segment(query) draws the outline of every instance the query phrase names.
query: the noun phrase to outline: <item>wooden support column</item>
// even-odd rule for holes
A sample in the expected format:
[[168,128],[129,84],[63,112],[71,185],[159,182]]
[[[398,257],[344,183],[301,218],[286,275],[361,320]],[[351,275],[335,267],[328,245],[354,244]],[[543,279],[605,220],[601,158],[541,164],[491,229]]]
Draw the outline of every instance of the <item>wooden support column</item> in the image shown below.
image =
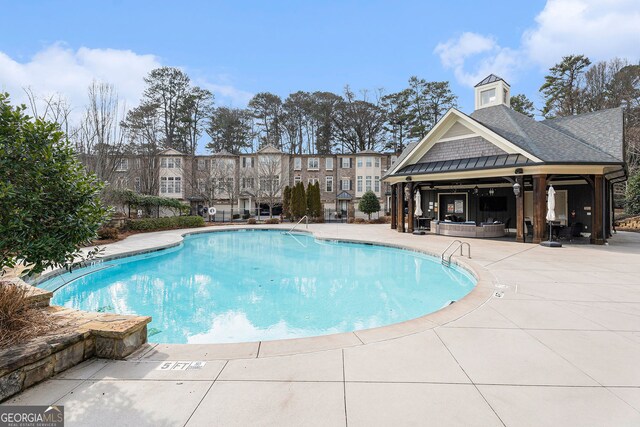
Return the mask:
[[405,232],[404,219],[404,183],[397,183],[396,196],[397,204],[396,202],[397,222],[397,228],[396,226],[398,232]]
[[603,175],[594,175],[593,196],[593,205],[591,209],[592,214],[591,235],[590,243],[597,244],[605,244],[603,223],[604,221],[604,197],[603,199],[604,182]]
[[391,206],[390,210],[391,214],[391,229],[396,229],[397,227],[397,195],[396,197],[397,189],[397,184],[393,184],[392,186],[391,184]]
[[539,243],[543,241],[545,236],[546,224],[546,175],[533,175],[533,243]]
[[524,244],[526,231],[525,233],[524,216],[525,218],[524,209],[524,195],[525,191],[524,186],[524,180],[522,176],[517,176],[516,181],[520,186],[521,191],[520,195],[516,197],[516,241]]
[[407,184],[409,191],[408,209],[407,224],[407,233],[413,233],[414,229],[414,209],[415,211],[413,193],[414,185],[412,181]]

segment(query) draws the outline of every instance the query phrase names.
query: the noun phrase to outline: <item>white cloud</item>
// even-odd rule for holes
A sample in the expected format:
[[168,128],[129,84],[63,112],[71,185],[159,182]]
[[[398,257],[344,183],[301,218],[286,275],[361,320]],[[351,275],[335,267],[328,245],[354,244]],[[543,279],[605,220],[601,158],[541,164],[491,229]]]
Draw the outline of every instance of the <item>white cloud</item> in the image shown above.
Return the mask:
[[535,19],[536,25],[524,33],[522,42],[524,50],[531,61],[545,68],[557,63],[563,56],[571,54],[584,54],[593,60],[603,60],[619,57],[627,58],[631,61],[637,61],[640,57],[640,2],[636,0],[549,0],[542,11]]
[[460,83],[470,86],[474,85],[491,73],[497,74],[508,80],[513,74],[519,62],[518,58],[519,54],[511,49],[499,45],[494,37],[470,32],[465,32],[459,36],[437,45],[434,52],[439,55],[442,64],[445,68],[453,70],[456,78]]
[[23,88],[30,88],[32,92],[38,96],[43,97],[59,94],[66,99],[76,111],[87,103],[87,89],[93,80],[111,83],[116,87],[119,97],[128,106],[136,106],[144,89],[143,77],[151,70],[161,65],[159,59],[153,55],[140,55],[128,50],[80,48],[76,51],[59,43],[49,46],[37,53],[26,62],[19,62],[0,51],[0,89],[9,92],[14,102],[27,102]]
[[535,24],[524,32],[519,46],[513,48],[501,46],[494,37],[475,33],[466,33],[437,45],[434,51],[439,57],[444,68],[453,70],[456,80],[463,84],[472,86],[487,75],[494,72],[509,81],[516,80],[519,72],[533,65],[545,70],[560,60],[563,56],[571,54],[584,54],[594,61],[622,57],[634,62],[640,60],[640,2],[636,0],[548,0],[544,8],[535,18]]
[[[128,109],[138,105],[145,86],[143,78],[153,69],[164,65],[157,56],[149,54],[138,54],[130,50],[81,48],[74,50],[61,43],[57,43],[46,47],[25,62],[18,61],[0,51],[0,91],[9,92],[14,103],[28,103],[24,88],[28,88],[36,95],[43,98],[59,93],[72,107],[75,116],[81,113],[87,101],[87,89],[93,80],[107,82],[114,85],[120,98]],[[231,104],[241,106],[246,105],[252,94],[235,88],[226,77],[219,79],[215,77],[213,82],[204,77],[195,79],[195,83],[209,89],[215,94],[217,105]]]

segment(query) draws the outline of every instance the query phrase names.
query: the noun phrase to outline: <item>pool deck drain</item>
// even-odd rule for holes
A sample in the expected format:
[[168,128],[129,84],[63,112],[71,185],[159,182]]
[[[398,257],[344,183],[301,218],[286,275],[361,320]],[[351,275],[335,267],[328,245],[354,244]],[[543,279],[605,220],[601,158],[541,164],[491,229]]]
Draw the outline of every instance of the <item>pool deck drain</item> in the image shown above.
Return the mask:
[[[442,311],[455,310],[455,320],[445,321],[438,312],[424,318],[425,326],[413,332],[410,325],[394,325],[364,334],[359,331],[344,338],[324,337],[316,349],[290,340],[218,345],[150,345],[126,361],[91,360],[27,391],[5,404],[64,404],[68,426],[85,425],[412,425],[518,425],[640,425],[640,234],[618,233],[607,246],[566,246],[560,250],[513,242],[466,239],[473,247],[472,267],[485,267],[495,279],[483,300],[463,311],[459,301]],[[450,237],[401,234],[389,229],[387,225],[351,225],[319,224],[308,227],[318,238],[364,240],[438,253],[450,243]],[[107,255],[176,244],[185,230],[135,235],[107,247]],[[156,370],[164,362],[205,362],[199,369]]]

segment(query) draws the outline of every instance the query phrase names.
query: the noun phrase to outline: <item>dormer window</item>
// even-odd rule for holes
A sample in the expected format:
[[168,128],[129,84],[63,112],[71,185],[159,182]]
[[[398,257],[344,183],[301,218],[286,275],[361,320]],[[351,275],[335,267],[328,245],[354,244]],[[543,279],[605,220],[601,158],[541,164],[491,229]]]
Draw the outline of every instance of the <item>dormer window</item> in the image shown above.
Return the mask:
[[491,88],[493,89],[486,90],[481,92],[481,105],[486,105],[495,102],[496,98],[496,92],[495,88]]
[[509,105],[508,98],[508,91],[505,89],[503,89],[503,102],[505,105]]

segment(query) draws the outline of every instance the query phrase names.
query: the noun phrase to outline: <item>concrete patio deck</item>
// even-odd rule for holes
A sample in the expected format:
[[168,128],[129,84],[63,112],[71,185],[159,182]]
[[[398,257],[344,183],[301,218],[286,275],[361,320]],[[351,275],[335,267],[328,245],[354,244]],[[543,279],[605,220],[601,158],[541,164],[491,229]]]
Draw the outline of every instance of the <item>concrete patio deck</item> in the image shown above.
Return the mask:
[[[272,425],[373,426],[377,425],[546,426],[640,426],[640,234],[617,233],[607,246],[575,245],[557,249],[506,241],[466,239],[471,243],[473,259],[468,263],[477,270],[486,270],[493,276],[491,296],[470,312],[457,314],[454,321],[428,321],[417,333],[399,326],[395,338],[380,336],[363,343],[327,337],[315,347],[288,341],[217,345],[149,345],[125,361],[91,360],[31,389],[4,404],[64,404],[68,426],[107,425],[185,425],[189,426]],[[319,237],[380,242],[438,253],[452,241],[451,237],[399,234],[385,225],[316,224],[308,227]],[[107,247],[106,255],[176,243],[185,230],[136,235]],[[208,362],[202,370],[158,371],[157,366],[164,360],[180,361],[203,360]]]

